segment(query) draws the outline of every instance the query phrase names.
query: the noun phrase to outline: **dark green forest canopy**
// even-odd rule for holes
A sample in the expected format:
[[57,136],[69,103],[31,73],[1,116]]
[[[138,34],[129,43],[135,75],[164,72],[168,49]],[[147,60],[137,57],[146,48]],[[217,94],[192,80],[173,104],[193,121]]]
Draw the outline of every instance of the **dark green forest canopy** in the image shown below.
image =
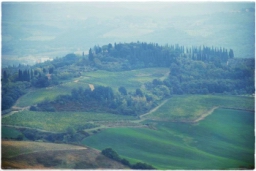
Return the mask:
[[[161,46],[156,43],[134,42],[131,43],[117,43],[100,46],[95,46],[89,49],[89,54],[80,56],[75,54],[69,54],[62,58],[56,58],[52,61],[48,61],[30,66],[26,66],[22,65],[9,67],[2,69],[2,110],[6,110],[13,106],[17,99],[31,88],[43,88],[58,85],[65,81],[76,77],[80,77],[81,73],[92,72],[98,69],[116,72],[121,71],[127,71],[135,69],[155,67],[166,67],[170,68],[169,76],[163,80],[155,79],[144,84],[145,90],[138,89],[134,92],[127,92],[126,87],[120,86],[118,92],[109,87],[96,87],[94,92],[87,89],[73,89],[70,95],[57,97],[56,101],[47,102],[37,105],[43,109],[33,107],[32,110],[42,110],[53,111],[63,109],[82,110],[92,110],[99,105],[101,110],[116,113],[137,115],[149,110],[156,105],[156,96],[158,96],[157,101],[161,100],[175,94],[205,94],[220,93],[237,95],[238,94],[254,94],[254,59],[236,59],[234,50],[230,49],[203,46],[195,47],[186,47],[178,45],[169,45]],[[67,104],[72,104],[75,108],[70,108]],[[85,109],[84,106],[89,106]]]
[[226,63],[230,59],[234,58],[234,53],[232,49],[219,48],[213,47],[201,46],[188,48],[190,47],[179,46],[178,44],[169,46],[160,46],[156,43],[143,43],[138,42],[136,43],[129,43],[109,44],[101,47],[95,45],[93,49],[90,48],[88,57],[90,61],[94,62],[98,67],[102,67],[102,62],[113,62],[122,61],[122,69],[136,68],[147,67],[153,67],[157,66],[164,67],[170,67],[171,63],[176,62],[180,58],[184,58],[194,60],[207,62],[211,62],[217,65],[222,63]]

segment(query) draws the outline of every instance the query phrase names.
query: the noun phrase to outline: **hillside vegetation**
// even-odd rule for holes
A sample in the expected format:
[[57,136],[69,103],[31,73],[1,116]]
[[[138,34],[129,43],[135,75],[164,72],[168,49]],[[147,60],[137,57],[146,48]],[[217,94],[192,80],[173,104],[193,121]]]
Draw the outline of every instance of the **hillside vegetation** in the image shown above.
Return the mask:
[[[62,58],[58,58],[31,66],[20,65],[7,67],[2,69],[2,139],[17,140],[23,142],[3,143],[4,166],[15,168],[69,168],[73,169],[98,168],[125,168],[120,162],[131,168],[186,169],[226,169],[232,167],[250,168],[254,166],[252,162],[253,157],[252,132],[254,104],[254,59],[236,59],[234,50],[230,49],[201,46],[186,47],[178,45],[172,45],[160,46],[156,43],[135,42],[130,43],[119,43],[90,47],[88,55],[82,55],[68,54]],[[68,150],[61,150],[61,146],[54,147],[43,142],[63,144],[89,145],[100,150],[112,148],[110,159],[114,149],[119,156],[116,160],[119,164],[114,163],[107,165],[110,161],[92,151],[83,155],[92,149]],[[40,151],[35,150],[39,148],[46,150]],[[41,141],[32,143],[26,141]]]
[[59,144],[38,142],[34,142],[24,141],[25,142],[17,141],[2,141],[2,168],[5,169],[65,169],[93,169],[97,168],[108,169],[125,169],[126,167],[121,164],[106,157],[102,155],[99,151],[92,149],[79,146],[70,145],[64,144]]
[[[88,56],[78,56],[74,54],[69,54],[62,58],[57,58],[52,61],[48,61],[30,67],[26,66],[11,67],[3,69],[3,78],[2,95],[3,101],[2,110],[8,109],[13,106],[17,99],[25,93],[29,93],[23,97],[28,100],[22,99],[17,105],[23,106],[34,105],[30,110],[37,111],[89,111],[108,112],[116,114],[135,115],[140,115],[154,108],[159,101],[176,94],[202,94],[223,93],[236,95],[239,94],[250,94],[254,93],[254,65],[253,60],[235,59],[235,54],[232,49],[218,48],[203,46],[189,48],[180,45],[160,46],[156,43],[133,42],[131,43],[118,43],[101,46],[95,46],[89,50]],[[150,69],[156,67],[169,67],[169,72],[165,69]],[[109,71],[95,71],[99,69]],[[140,72],[141,67],[146,69]],[[43,94],[48,94],[47,99]],[[89,84],[95,88],[92,90]]]

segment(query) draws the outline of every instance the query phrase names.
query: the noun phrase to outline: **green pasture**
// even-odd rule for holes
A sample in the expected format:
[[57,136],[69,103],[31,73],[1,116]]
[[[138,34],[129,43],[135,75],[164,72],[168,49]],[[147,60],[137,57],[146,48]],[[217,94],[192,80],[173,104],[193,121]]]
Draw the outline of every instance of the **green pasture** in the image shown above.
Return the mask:
[[73,127],[82,126],[90,122],[90,123],[95,122],[101,121],[110,122],[120,122],[128,120],[132,120],[137,119],[133,116],[128,116],[105,113],[85,112],[45,112],[25,111],[21,111],[23,112],[18,112],[14,114],[4,118],[2,118],[2,125],[9,125],[20,126],[29,127],[37,129],[42,129],[47,131],[60,132],[64,132],[66,131],[68,127]]
[[145,116],[146,119],[160,120],[171,121],[192,121],[200,117],[201,115],[206,113],[214,107],[218,107],[231,108],[247,110],[254,111],[254,98],[252,97],[243,96],[209,95],[186,95],[182,96],[174,96],[169,99],[165,104],[149,115]]
[[144,121],[153,126],[156,129],[136,128],[114,128],[103,130],[102,132],[86,138],[83,141],[84,144],[100,150],[109,147],[113,148],[120,155],[125,158],[148,163],[159,169],[225,169],[250,168],[254,166],[254,113],[240,110],[222,109],[216,109],[210,116],[196,124],[153,121]]
[[168,76],[169,70],[169,68],[144,68],[146,69],[141,69],[128,71],[112,72],[100,70],[93,72],[83,73],[83,76],[79,78],[79,82],[87,83],[96,85],[109,86],[116,90],[121,86],[123,86],[129,91],[135,91],[136,88],[140,88],[145,82],[153,81],[153,79],[162,79]]
[[79,82],[75,82],[76,79],[73,79],[56,86],[44,88],[37,89],[33,89],[29,92],[20,98],[15,106],[22,107],[34,105],[41,102],[45,100],[54,100],[57,96],[62,95],[71,94],[72,89],[75,88],[84,87],[89,88],[89,85],[84,83]]
[[20,107],[24,107],[34,105],[41,102],[45,100],[54,100],[57,96],[66,94],[70,94],[71,90],[71,88],[62,86],[55,86],[57,87],[44,88],[31,90],[31,91],[20,98],[16,104],[16,106]]

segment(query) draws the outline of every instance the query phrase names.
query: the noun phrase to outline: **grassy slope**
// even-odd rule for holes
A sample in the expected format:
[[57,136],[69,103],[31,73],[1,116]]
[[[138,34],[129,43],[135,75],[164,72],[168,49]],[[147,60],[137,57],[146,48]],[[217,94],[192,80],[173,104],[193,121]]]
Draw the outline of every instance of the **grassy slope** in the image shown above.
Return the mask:
[[254,116],[252,112],[226,109],[217,109],[214,114],[209,116],[205,119],[196,124],[162,122],[147,121],[149,124],[156,128],[155,130],[151,129],[137,128],[114,128],[105,130],[95,135],[86,138],[83,142],[87,145],[99,149],[110,147],[116,150],[122,156],[136,160],[140,160],[153,165],[159,169],[223,169],[243,167],[250,167],[254,165]]
[[128,120],[134,120],[135,118],[134,116],[130,116],[118,115],[106,113],[81,112],[43,112],[25,111],[21,111],[23,112],[18,112],[14,114],[4,118],[2,118],[2,124],[5,125],[10,125],[23,126],[51,131],[56,132],[65,132],[68,127],[82,126],[83,125],[89,122],[105,121],[108,122],[120,122]]
[[57,96],[62,95],[70,94],[72,89],[74,88],[78,88],[79,86],[83,87],[87,86],[88,88],[88,85],[86,85],[74,82],[75,81],[71,80],[69,81],[57,86],[44,88],[36,89],[31,90],[31,91],[20,98],[16,104],[16,106],[21,107],[29,106],[34,105],[43,101],[47,99],[48,100],[54,100]]
[[79,146],[70,145],[64,144],[44,143],[40,142],[33,142],[9,141],[2,141],[2,157],[2,168],[8,168],[31,169],[44,169],[55,168],[76,169],[91,169],[95,168],[116,169],[124,169],[125,167],[119,163],[111,160],[100,154],[100,152],[96,150]]
[[59,95],[70,94],[72,89],[80,87],[89,88],[88,84],[98,85],[109,86],[117,91],[120,86],[126,87],[128,91],[135,91],[136,88],[140,88],[144,83],[152,80],[158,78],[163,78],[168,76],[169,70],[168,68],[144,68],[146,69],[141,69],[129,71],[111,72],[100,70],[93,72],[87,72],[83,73],[81,77],[68,80],[59,85],[52,87],[45,88],[39,89],[34,89],[29,93],[25,95],[20,98],[16,105],[20,107],[28,106],[36,104],[45,100],[46,99],[53,100]]
[[233,108],[254,111],[254,98],[252,97],[240,96],[234,96],[212,95],[191,95],[189,96],[174,96],[167,101],[167,103],[166,103],[157,110],[149,115],[146,116],[146,119],[160,120],[167,121],[191,121],[195,120],[208,111],[214,107],[218,107]]
[[157,78],[164,78],[166,75],[166,73],[169,73],[169,68],[144,68],[146,69],[142,69],[127,71],[115,72],[111,72],[99,70],[95,72],[90,72],[85,75],[88,76],[83,79],[80,80],[83,82],[107,86],[113,87],[111,88],[118,90],[119,87],[122,86],[126,87],[128,91],[135,91],[136,88],[140,88],[143,83],[150,81]]

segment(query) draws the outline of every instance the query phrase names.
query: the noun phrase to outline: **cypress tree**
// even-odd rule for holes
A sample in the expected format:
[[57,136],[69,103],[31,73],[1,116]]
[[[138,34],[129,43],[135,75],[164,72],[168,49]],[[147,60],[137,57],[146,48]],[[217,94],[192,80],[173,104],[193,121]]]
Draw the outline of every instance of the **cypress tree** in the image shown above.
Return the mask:
[[22,76],[22,81],[26,81],[27,76],[27,72],[28,71],[24,70]]
[[30,82],[30,73],[28,69],[27,72],[27,81]]
[[234,58],[234,53],[232,49],[230,49],[229,54],[229,58]]
[[32,69],[31,70],[31,79],[35,78],[34,77],[34,73]]
[[89,60],[89,61],[93,61],[93,55],[91,47],[89,50],[89,58],[88,56]]
[[21,70],[19,69],[18,77],[18,81],[22,81],[23,78],[23,74]]
[[3,74],[3,81],[8,81],[8,76],[6,71],[4,71]]

